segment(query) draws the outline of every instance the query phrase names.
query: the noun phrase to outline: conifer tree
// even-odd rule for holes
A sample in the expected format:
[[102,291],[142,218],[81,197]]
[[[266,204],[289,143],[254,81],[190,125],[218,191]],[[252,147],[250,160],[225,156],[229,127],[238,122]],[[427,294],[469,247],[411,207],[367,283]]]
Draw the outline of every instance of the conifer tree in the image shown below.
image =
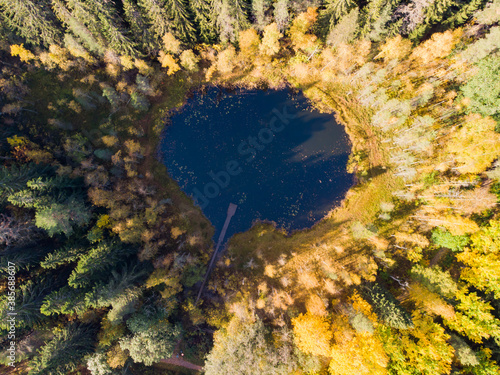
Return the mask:
[[464,24],[485,2],[485,0],[472,0],[459,5],[461,5],[459,11],[454,11],[452,16],[447,18],[444,23],[449,26],[454,27]]
[[354,38],[358,24],[359,12],[359,8],[356,7],[352,10],[339,21],[331,30],[326,41],[333,46],[336,47],[342,43],[348,43]]
[[366,6],[362,10],[360,15],[359,30],[358,35],[363,38],[367,38],[373,41],[380,41],[387,32],[387,23],[390,21],[394,11],[393,6],[394,1],[388,2],[385,0],[370,0]]
[[214,42],[217,38],[216,28],[215,26],[216,20],[216,16],[214,12],[210,0],[190,0],[189,4],[191,11],[194,16],[195,25],[198,31],[199,38],[201,42],[208,43]]
[[252,0],[252,14],[254,19],[253,24],[257,30],[262,31],[270,22],[269,17],[266,13],[268,12],[270,5],[270,0]]
[[331,28],[340,20],[340,19],[351,11],[356,5],[355,0],[327,0],[322,15],[323,17],[327,17],[330,21]]
[[213,5],[216,16],[216,24],[221,42],[234,42],[240,30],[246,29],[249,25],[247,17],[247,4],[242,0],[236,0],[232,1],[228,0],[214,0]]
[[169,19],[169,29],[175,36],[181,40],[186,43],[190,43],[196,40],[196,34],[195,29],[190,19],[190,15],[186,3],[182,0],[166,0],[164,7],[167,9],[167,15]]
[[48,46],[56,42],[60,39],[60,33],[53,14],[48,3],[44,0],[0,0],[0,12],[2,20],[10,28],[15,31],[29,43],[38,45],[42,44]]
[[103,2],[99,0],[87,0],[89,6],[98,21],[100,31],[105,38],[110,49],[120,54],[134,56],[136,52],[134,43],[126,36],[125,32],[126,32],[122,21],[118,15],[114,2],[111,1]]
[[103,49],[104,42],[99,33],[92,32],[86,25],[73,11],[69,4],[65,4],[64,0],[51,0],[53,11],[59,20],[67,29],[70,32],[78,39],[76,40],[80,42],[90,51],[95,52],[100,54],[104,53],[104,47]]
[[44,344],[38,351],[38,353],[30,363],[31,370],[28,374],[66,374],[75,371],[85,355],[93,351],[96,331],[93,326],[73,323],[58,331],[56,331],[54,337]]
[[440,23],[449,16],[453,6],[455,2],[452,0],[436,0],[432,2],[426,2],[426,6],[423,11],[425,15],[421,23],[415,27],[409,32],[408,37],[413,40],[418,40],[425,36],[426,32],[427,34],[433,26]]
[[148,53],[150,53],[154,50],[159,48],[158,42],[152,35],[147,25],[147,21],[137,5],[133,0],[122,0],[123,4],[123,8],[125,21],[129,24],[130,31],[132,34],[134,40],[142,49]]
[[165,34],[169,31],[169,19],[166,10],[162,1],[158,0],[138,0],[139,9],[140,9],[145,19],[148,21],[150,33],[155,36],[155,41],[159,46],[161,40]]
[[381,286],[376,284],[369,289],[368,288],[366,295],[373,305],[375,312],[379,318],[391,327],[401,329],[413,328],[414,325],[410,316],[400,305],[391,293]]
[[290,20],[289,9],[290,7],[289,0],[277,0],[274,4],[274,19],[279,28],[280,32],[284,32],[288,25]]
[[127,256],[136,252],[135,248],[121,246],[121,244],[115,243],[101,243],[90,250],[87,254],[80,256],[77,266],[73,271],[68,280],[68,284],[74,288],[87,286],[94,281],[99,279],[104,276],[104,271],[109,270],[119,262],[125,260]]

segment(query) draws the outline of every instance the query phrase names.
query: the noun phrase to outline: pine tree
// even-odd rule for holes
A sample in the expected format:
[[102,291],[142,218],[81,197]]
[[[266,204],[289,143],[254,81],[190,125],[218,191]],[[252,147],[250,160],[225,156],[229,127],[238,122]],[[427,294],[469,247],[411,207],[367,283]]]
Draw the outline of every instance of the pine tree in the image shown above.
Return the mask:
[[31,163],[29,164],[23,164],[17,165],[15,164],[10,167],[0,166],[0,201],[7,198],[7,196],[25,188],[28,181],[45,173],[50,172],[51,168],[46,166]]
[[455,27],[463,24],[469,20],[472,15],[480,8],[485,4],[485,0],[472,0],[459,5],[461,5],[459,11],[454,11],[452,16],[446,19],[444,22],[445,25],[449,25],[451,27]]
[[289,0],[277,0],[274,5],[274,19],[281,33],[282,32],[283,33],[286,29],[290,21],[289,8],[290,7]]
[[72,246],[68,245],[58,249],[53,252],[49,253],[45,258],[40,264],[41,267],[47,269],[54,269],[62,265],[68,264],[77,261],[81,255],[85,253],[87,250],[86,248],[79,246]]
[[134,40],[141,48],[149,54],[154,50],[159,48],[158,40],[155,40],[150,31],[147,24],[147,21],[137,5],[133,0],[123,0],[123,5],[124,15],[125,19],[128,24]]
[[355,0],[326,0],[325,8],[322,13],[322,17],[329,18],[331,27],[338,23],[339,20],[350,12],[356,5]]
[[427,2],[428,6],[425,7],[425,15],[423,21],[417,25],[409,32],[408,37],[413,40],[418,40],[425,36],[431,29],[435,25],[439,24],[451,14],[454,3],[454,0],[436,0],[431,2]]
[[242,0],[228,1],[230,0],[214,0],[213,5],[216,16],[216,24],[221,42],[234,42],[239,32],[240,31],[246,29],[249,25],[247,17],[247,4]]
[[91,305],[86,300],[86,295],[89,291],[82,289],[74,289],[67,285],[51,292],[45,297],[40,309],[41,313],[47,316],[62,314],[81,314],[88,310]]
[[354,38],[358,24],[359,12],[359,8],[356,7],[352,10],[339,21],[331,30],[326,41],[334,47],[336,47],[342,43],[347,44]]
[[21,327],[28,328],[33,328],[44,320],[45,316],[40,311],[41,306],[45,297],[50,291],[54,284],[48,280],[37,280],[37,282],[29,280],[26,284],[22,285],[19,290],[16,301],[16,309],[18,313],[16,320]]
[[169,18],[169,29],[175,36],[181,40],[186,43],[191,43],[196,40],[196,34],[195,29],[190,19],[190,15],[186,3],[182,0],[166,0],[164,7],[167,9],[167,15]]
[[217,38],[216,28],[215,26],[216,20],[216,16],[212,6],[210,0],[190,0],[189,4],[191,11],[194,16],[194,19],[196,27],[197,28],[200,41],[204,43],[210,43],[214,42]]
[[270,6],[270,0],[252,0],[252,14],[254,19],[253,24],[257,30],[262,31],[270,22],[270,17],[266,14],[269,10]]
[[387,32],[387,25],[393,16],[394,8],[393,2],[388,2],[385,0],[370,0],[367,5],[368,6],[363,7],[360,15],[359,30],[358,35],[363,38],[367,38],[373,41],[380,41]]
[[29,43],[38,45],[42,44],[48,46],[60,40],[60,32],[56,23],[55,18],[48,4],[45,0],[0,0],[0,13],[3,20],[7,26],[15,31]]
[[400,305],[399,303],[390,292],[378,284],[375,284],[366,291],[366,295],[372,304],[375,312],[379,318],[391,327],[401,329],[413,328],[414,325],[410,316]]
[[149,29],[150,33],[155,37],[155,43],[160,44],[163,37],[169,30],[169,19],[166,10],[162,1],[158,0],[138,0],[139,9],[143,15],[144,19],[148,19]]
[[88,5],[98,21],[101,34],[104,36],[110,49],[120,54],[132,56],[136,55],[135,43],[132,42],[125,33],[126,33],[123,22],[118,15],[114,2],[110,1],[105,2],[98,0],[87,0]]
[[93,350],[96,336],[96,329],[89,325],[78,324],[72,323],[61,330],[54,332],[54,337],[44,344],[38,351],[38,353],[30,363],[31,370],[28,374],[66,374],[75,371],[85,356]]
[[137,250],[131,247],[125,247],[117,243],[99,243],[96,247],[91,249],[84,255],[80,256],[76,267],[73,271],[68,280],[68,284],[75,288],[84,287],[101,278],[105,275],[105,271],[109,271],[114,266],[121,261],[124,261],[128,256],[136,252]]
[[99,33],[95,34],[86,26],[85,22],[80,19],[77,15],[75,15],[69,5],[65,4],[63,0],[51,0],[52,4],[52,9],[59,20],[77,39],[80,42],[90,51],[95,52],[100,54],[104,53],[104,47],[103,49],[104,42]]

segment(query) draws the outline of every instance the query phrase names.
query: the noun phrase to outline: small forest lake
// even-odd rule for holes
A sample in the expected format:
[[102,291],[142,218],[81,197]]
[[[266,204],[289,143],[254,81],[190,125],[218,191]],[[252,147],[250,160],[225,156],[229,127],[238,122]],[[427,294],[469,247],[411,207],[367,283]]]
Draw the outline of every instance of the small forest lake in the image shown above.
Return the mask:
[[217,87],[210,87],[201,92],[195,92],[180,110],[172,114],[162,136],[159,148],[160,154],[169,174],[187,195],[191,196],[216,228],[216,239],[222,228],[230,202],[239,205],[227,231],[226,240],[235,233],[248,230],[256,220],[275,222],[277,227],[292,231],[311,227],[339,204],[354,183],[354,175],[347,172],[346,167],[351,148],[351,144],[343,126],[337,123],[333,115],[322,113],[315,109],[301,92],[293,92],[289,89],[273,90],[246,90],[240,89],[228,91]]

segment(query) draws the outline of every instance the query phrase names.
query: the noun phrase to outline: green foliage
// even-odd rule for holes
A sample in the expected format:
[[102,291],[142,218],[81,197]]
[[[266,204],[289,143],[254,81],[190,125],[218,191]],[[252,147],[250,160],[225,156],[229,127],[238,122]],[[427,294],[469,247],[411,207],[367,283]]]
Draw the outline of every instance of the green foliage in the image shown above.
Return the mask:
[[84,247],[67,245],[58,249],[53,252],[49,253],[45,258],[40,264],[41,267],[47,269],[54,269],[60,266],[77,261],[81,255],[85,253],[88,250]]
[[80,197],[71,196],[62,203],[54,202],[46,206],[37,208],[35,219],[36,227],[46,230],[51,237],[57,234],[62,233],[68,236],[73,232],[73,225],[81,226],[89,222],[91,216],[90,209],[88,208]]
[[253,25],[257,30],[262,31],[270,22],[270,17],[265,13],[268,13],[270,6],[270,0],[252,0],[252,12],[254,19]]
[[391,19],[393,14],[393,2],[387,2],[384,0],[370,0],[366,7],[362,8],[359,25],[359,36],[363,38],[367,38],[373,41],[381,41],[388,31],[387,29],[387,25]]
[[255,322],[247,321],[242,321],[234,317],[227,328],[217,331],[214,337],[215,342],[212,351],[208,354],[205,365],[205,373],[208,375],[222,375],[237,374],[246,375],[257,374],[274,375],[285,375],[293,373],[296,367],[291,343],[282,335],[280,340],[274,348],[272,343],[268,343],[265,337],[266,330],[261,320],[256,320]]
[[465,251],[457,256],[457,260],[467,265],[462,269],[461,278],[480,290],[493,294],[496,299],[500,299],[500,222],[491,220],[489,225],[483,228],[478,232],[474,233],[471,237],[472,242],[469,248],[466,248]]
[[328,43],[335,47],[342,43],[347,43],[351,41],[354,37],[358,26],[359,8],[357,7],[341,18],[339,22],[333,27],[332,27],[327,39]]
[[116,108],[119,106],[120,102],[120,98],[115,89],[111,87],[108,86],[103,88],[103,97],[105,97],[110,103],[112,108]]
[[161,325],[138,332],[131,336],[120,339],[120,347],[124,350],[128,350],[134,362],[143,363],[148,366],[162,359],[172,356],[175,346],[181,335],[181,329],[179,325],[174,325],[167,323],[162,323]]
[[85,290],[80,290],[74,289],[66,285],[58,289],[53,291],[45,297],[40,309],[41,313],[47,316],[62,314],[75,314],[73,313],[82,314],[91,306],[85,301],[86,295]]
[[196,36],[195,29],[192,23],[190,18],[188,6],[184,0],[165,0],[164,6],[167,10],[167,15],[170,21],[169,27],[172,33],[179,39],[186,43],[190,43],[196,40]]
[[335,25],[356,6],[356,0],[327,0],[325,5],[325,9],[323,12],[323,16],[327,16],[330,20],[331,28]]
[[130,102],[133,107],[138,110],[143,112],[148,110],[150,104],[146,97],[138,92],[133,92],[131,95],[131,100]]
[[157,45],[160,45],[160,42],[163,37],[169,30],[169,20],[166,9],[163,6],[163,2],[156,0],[138,0],[137,2],[141,13],[144,19],[148,20],[150,34],[154,35]]
[[468,82],[460,88],[464,96],[470,99],[470,110],[488,116],[493,116],[500,122],[500,57],[487,57],[477,63],[478,72],[468,80]]
[[415,265],[411,271],[411,276],[417,281],[421,283],[429,289],[429,290],[442,296],[450,299],[454,297],[458,291],[457,285],[449,273],[436,266],[434,267],[424,267],[420,265]]
[[10,167],[0,166],[0,200],[4,200],[9,195],[19,191],[25,188],[28,181],[43,174],[48,172],[51,168],[47,166],[38,165],[33,163],[27,164],[14,164]]
[[463,339],[456,335],[452,335],[450,342],[453,347],[455,351],[455,356],[462,366],[476,366],[479,364],[478,357],[470,347]]
[[447,248],[455,252],[463,251],[464,247],[469,244],[470,240],[468,235],[463,235],[455,236],[445,229],[438,227],[432,231],[431,238],[435,245]]
[[134,0],[122,0],[125,21],[129,24],[130,30],[134,40],[141,49],[149,53],[153,51],[154,49],[159,48],[159,41],[154,38],[147,24],[147,20]]
[[114,242],[101,242],[95,247],[89,250],[86,254],[79,257],[77,265],[68,279],[68,284],[75,288],[87,286],[95,280],[102,279],[106,272],[113,268],[117,263],[122,262],[127,259],[127,256],[134,254],[137,250],[130,246],[124,246],[120,243]]
[[49,4],[46,0],[39,0],[35,1],[29,0],[0,0],[0,14],[3,22],[15,31],[29,43],[48,46],[56,41],[60,39],[60,31],[57,27],[52,13]]
[[107,361],[106,355],[102,353],[93,353],[87,360],[87,368],[91,373],[93,375],[107,375],[112,374],[112,370]]
[[403,329],[413,328],[414,325],[410,316],[400,305],[399,303],[390,292],[378,284],[375,284],[365,291],[367,297],[371,302],[378,317],[389,326],[394,328]]
[[85,356],[93,350],[95,337],[95,328],[91,326],[80,324],[70,324],[62,329],[54,332],[54,337],[43,345],[38,351],[38,355],[30,362],[31,369],[28,375],[65,375],[73,371],[75,371]]
[[[42,279],[40,280],[30,280],[26,283],[17,287],[17,292],[15,298],[16,313],[16,327],[19,328],[31,329],[36,328],[44,320],[44,315],[40,312],[40,308],[43,302],[44,297],[48,294],[54,283],[46,279]],[[5,293],[0,300],[1,305],[0,310],[0,329],[7,330],[10,328],[7,322],[8,315],[7,294]]]
[[191,0],[188,2],[192,13],[194,16],[195,26],[198,31],[199,40],[204,43],[209,43],[214,42],[217,38],[217,34],[215,26],[215,15],[213,9],[211,5],[211,1],[207,0]]
[[248,28],[249,24],[247,17],[247,5],[245,1],[241,0],[235,0],[231,1],[227,0],[213,0],[213,11],[216,16],[215,22],[219,35],[220,40],[225,43],[235,41],[239,32],[240,31]]

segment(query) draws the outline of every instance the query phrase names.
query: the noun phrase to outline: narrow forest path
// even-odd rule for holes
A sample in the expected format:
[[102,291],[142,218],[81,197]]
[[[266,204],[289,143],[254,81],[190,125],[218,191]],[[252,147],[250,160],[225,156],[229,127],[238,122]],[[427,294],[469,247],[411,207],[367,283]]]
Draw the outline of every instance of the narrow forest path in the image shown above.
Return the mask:
[[160,362],[172,365],[180,366],[182,367],[201,372],[204,368],[202,366],[196,365],[181,358],[173,357],[172,358],[164,359],[160,360]]

